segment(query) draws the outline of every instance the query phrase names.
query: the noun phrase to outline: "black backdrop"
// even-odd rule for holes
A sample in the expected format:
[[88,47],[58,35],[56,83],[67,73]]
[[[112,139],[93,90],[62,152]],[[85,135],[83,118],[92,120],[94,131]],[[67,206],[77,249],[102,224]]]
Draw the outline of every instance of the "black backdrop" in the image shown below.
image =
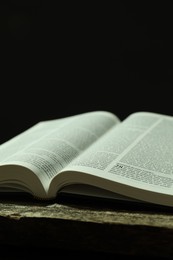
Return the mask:
[[27,0],[1,1],[0,13],[1,59],[0,126],[1,124],[0,139],[1,143],[39,121],[67,116],[94,110],[108,110],[118,115],[122,120],[131,113],[137,111],[149,111],[173,115],[172,88],[173,55],[172,26],[172,9],[173,5],[171,1],[150,3],[144,0],[134,4],[129,1],[116,1],[113,5],[97,3],[69,3],[52,5],[51,1]]

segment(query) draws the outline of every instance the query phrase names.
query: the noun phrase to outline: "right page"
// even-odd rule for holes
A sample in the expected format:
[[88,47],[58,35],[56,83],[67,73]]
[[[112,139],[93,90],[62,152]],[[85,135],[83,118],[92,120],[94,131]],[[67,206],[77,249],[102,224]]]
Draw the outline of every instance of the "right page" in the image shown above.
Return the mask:
[[[120,124],[112,129],[80,156],[72,162],[66,170],[78,172],[72,181],[87,184],[91,184],[98,187],[133,198],[158,204],[173,206],[173,118],[169,116],[147,112],[139,112],[130,115]],[[80,174],[80,182],[78,180]]]

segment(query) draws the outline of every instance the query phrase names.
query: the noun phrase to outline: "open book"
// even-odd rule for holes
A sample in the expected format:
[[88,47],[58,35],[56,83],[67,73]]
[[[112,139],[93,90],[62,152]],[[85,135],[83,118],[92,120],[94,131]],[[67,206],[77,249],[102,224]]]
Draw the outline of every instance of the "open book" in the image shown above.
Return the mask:
[[122,121],[115,115],[107,111],[93,111],[63,118],[44,121],[36,124],[0,146],[0,192],[22,191],[30,194],[37,199],[49,200],[56,198],[60,193],[75,194],[115,199],[119,198],[146,202],[168,206],[173,206],[173,117],[149,112],[139,112],[133,113]]

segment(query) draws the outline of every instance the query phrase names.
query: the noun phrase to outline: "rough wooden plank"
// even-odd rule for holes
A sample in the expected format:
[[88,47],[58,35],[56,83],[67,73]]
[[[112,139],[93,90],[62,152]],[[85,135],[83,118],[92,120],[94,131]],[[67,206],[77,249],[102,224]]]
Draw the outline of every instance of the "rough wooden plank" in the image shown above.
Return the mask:
[[0,202],[0,245],[18,245],[25,246],[29,245],[33,247],[38,246],[42,247],[64,249],[114,253],[122,255],[137,256],[172,257],[173,253],[173,217],[172,210],[154,211],[129,210],[124,207],[112,207],[95,205],[75,203],[62,203],[56,202],[52,203],[12,202]]

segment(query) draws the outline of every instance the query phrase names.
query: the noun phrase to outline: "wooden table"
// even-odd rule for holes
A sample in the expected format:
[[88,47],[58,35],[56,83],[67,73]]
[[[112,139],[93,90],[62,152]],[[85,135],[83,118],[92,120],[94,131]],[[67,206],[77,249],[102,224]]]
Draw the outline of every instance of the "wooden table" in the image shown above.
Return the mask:
[[58,200],[50,202],[38,202],[32,200],[31,198],[15,199],[0,197],[0,244],[1,254],[5,259],[12,254],[13,258],[25,255],[25,260],[34,256],[38,258],[38,255],[48,256],[52,254],[70,256],[75,255],[81,258],[81,254],[91,256],[108,256],[113,259],[116,256],[127,256],[132,258],[142,256],[149,256],[163,258],[171,258],[173,255],[173,209],[162,207],[131,204],[127,204],[109,201],[77,198],[59,198]]

